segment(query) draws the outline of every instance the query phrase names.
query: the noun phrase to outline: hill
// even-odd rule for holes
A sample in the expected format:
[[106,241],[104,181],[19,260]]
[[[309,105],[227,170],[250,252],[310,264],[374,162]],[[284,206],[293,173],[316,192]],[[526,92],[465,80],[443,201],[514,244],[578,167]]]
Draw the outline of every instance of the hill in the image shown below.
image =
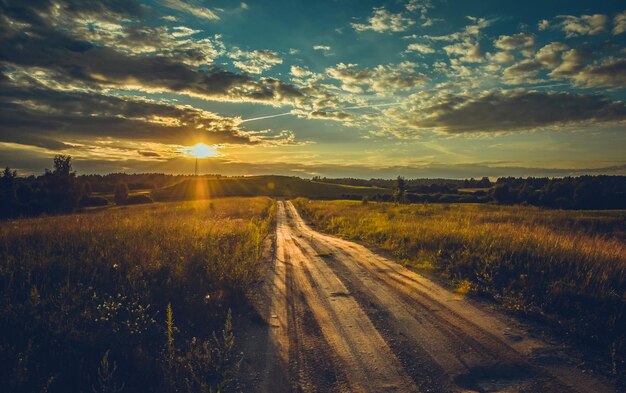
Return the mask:
[[264,196],[293,198],[300,196],[316,199],[360,199],[365,196],[370,197],[378,194],[383,195],[391,194],[393,190],[376,187],[368,187],[333,184],[292,177],[272,175],[265,176],[236,177],[228,178],[205,178],[184,180],[174,185],[152,191],[153,198],[158,201],[204,199],[217,197],[240,196]]

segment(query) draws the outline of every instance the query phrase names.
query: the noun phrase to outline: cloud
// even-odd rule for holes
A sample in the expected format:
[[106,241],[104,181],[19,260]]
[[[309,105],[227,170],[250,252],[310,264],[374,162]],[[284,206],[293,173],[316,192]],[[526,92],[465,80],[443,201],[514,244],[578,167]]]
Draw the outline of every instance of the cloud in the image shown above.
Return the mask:
[[314,50],[325,51],[330,51],[331,49],[331,47],[326,45],[314,45],[313,48]]
[[583,35],[596,35],[606,31],[606,27],[608,20],[608,16],[601,14],[596,14],[592,15],[583,15],[579,17],[568,15],[561,15],[556,18],[563,20],[559,25],[568,38]]
[[370,30],[381,33],[386,32],[399,32],[404,31],[415,23],[415,21],[402,15],[401,13],[394,14],[389,12],[383,6],[378,8],[374,8],[372,15],[368,18],[367,23],[352,23],[351,25],[355,30],[360,32]]
[[569,49],[569,46],[563,43],[557,42],[553,42],[544,46],[538,50],[534,58],[539,62],[545,67],[552,69],[556,68],[561,62],[562,54],[565,51]]
[[270,69],[276,65],[283,63],[283,59],[279,58],[277,53],[269,50],[263,50],[243,51],[239,49],[234,49],[228,56],[237,60],[232,63],[237,68],[245,72],[253,74],[259,74]]
[[196,6],[182,0],[160,0],[161,4],[167,7],[178,11],[187,13],[196,17],[209,20],[219,20],[220,18],[215,11],[204,7]]
[[458,56],[458,60],[467,63],[478,63],[483,61],[484,57],[478,39],[482,30],[493,22],[482,18],[467,16],[466,18],[474,23],[467,26],[461,31],[441,36],[431,36],[427,35],[423,37],[433,41],[451,42],[452,43],[442,48],[449,55]]
[[494,41],[494,46],[499,49],[507,51],[511,51],[520,50],[523,55],[527,57],[532,55],[535,43],[535,39],[534,35],[527,33],[522,32],[514,35],[502,35]]
[[582,49],[575,48],[564,52],[561,57],[561,63],[548,74],[552,77],[557,78],[569,77],[574,75],[580,71],[584,67],[586,60],[586,56]]
[[408,44],[407,51],[415,51],[424,54],[431,54],[435,52],[430,46],[424,44],[416,43]]
[[239,144],[251,143],[250,138],[238,128],[239,119],[226,118],[187,106],[155,102],[134,97],[125,97],[105,95],[93,92],[65,91],[54,90],[43,87],[35,81],[9,78],[0,83],[0,116],[3,120],[0,126],[0,140],[55,149],[67,147],[68,140],[74,142],[108,138],[181,144],[196,142],[201,139],[214,144],[230,143]]
[[617,35],[621,34],[626,31],[626,11],[622,11],[624,12],[619,13],[614,17],[613,22],[614,26],[612,31],[613,35]]
[[[39,69],[56,80],[64,82],[68,88],[101,90],[114,88],[140,90],[150,92],[177,92],[210,100],[259,102],[275,105],[296,103],[303,95],[297,88],[272,78],[263,78],[256,80],[249,76],[230,72],[211,66],[199,68],[191,59],[199,57],[198,61],[206,65],[201,59],[206,53],[194,51],[193,47],[168,48],[162,53],[143,52],[139,47],[158,47],[163,41],[159,37],[159,30],[140,27],[123,30],[122,38],[136,42],[109,46],[106,39],[102,44],[74,37],[72,31],[44,19],[25,25],[30,19],[29,13],[7,10],[6,15],[12,17],[12,23],[2,24],[0,28],[0,58],[3,64],[13,67]],[[250,64],[246,63],[249,59],[240,61],[251,67],[265,68],[280,61],[267,51],[252,51],[255,56]],[[109,17],[112,13],[100,9],[96,5],[98,12]],[[80,2],[80,6],[90,6],[89,2]],[[79,15],[84,15],[87,11],[81,10]],[[39,12],[54,12],[47,9]],[[99,15],[91,15],[95,19]],[[65,19],[71,19],[68,14]]]
[[521,89],[504,91],[496,90],[477,94],[446,94],[436,97],[416,95],[410,105],[387,110],[387,114],[391,116],[402,125],[416,129],[430,129],[442,132],[453,133],[502,132],[529,130],[550,127],[563,127],[584,123],[614,123],[626,121],[626,105],[620,101],[615,101],[603,95],[592,95],[572,94],[563,92],[547,93]]
[[452,55],[459,56],[459,60],[468,63],[478,63],[483,61],[484,57],[479,43],[475,41],[470,39],[463,40],[464,41],[449,45],[443,47],[443,49],[449,56]]
[[493,53],[488,53],[487,56],[488,60],[500,64],[510,63],[514,61],[515,60],[515,56],[509,52],[507,51],[499,51],[492,54]]
[[626,88],[626,59],[622,58],[613,58],[611,57],[587,66],[572,76],[572,78],[577,85],[590,88],[591,87],[600,88],[604,87],[613,88]]
[[348,113],[338,110],[318,110],[308,111],[297,109],[293,109],[290,113],[300,118],[335,121],[339,122],[343,122],[344,125],[351,125],[351,120],[353,120],[354,116]]
[[539,31],[543,31],[547,30],[550,26],[550,21],[546,19],[542,19],[538,24],[538,29]]
[[340,63],[334,67],[327,68],[326,71],[330,77],[339,81],[342,83],[342,89],[348,92],[355,93],[373,92],[382,95],[388,95],[393,93],[398,90],[409,90],[413,88],[422,86],[429,80],[425,75],[416,71],[417,64],[410,62],[403,62],[396,65],[379,65],[373,68],[369,68],[357,69],[357,65]]
[[505,69],[503,73],[504,82],[508,84],[513,84],[536,83],[541,81],[537,79],[538,74],[543,67],[541,63],[532,59],[526,59]]
[[410,0],[404,7],[410,12],[420,12],[420,18],[422,21],[421,26],[426,27],[430,26],[434,23],[435,19],[429,18],[428,15],[428,11],[433,8],[433,3],[429,0]]

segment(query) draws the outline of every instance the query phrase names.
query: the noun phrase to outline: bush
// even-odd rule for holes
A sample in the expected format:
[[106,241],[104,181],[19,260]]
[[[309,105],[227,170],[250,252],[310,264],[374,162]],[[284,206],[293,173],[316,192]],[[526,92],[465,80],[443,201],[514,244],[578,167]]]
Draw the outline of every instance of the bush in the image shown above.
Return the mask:
[[105,198],[97,196],[90,196],[84,195],[81,199],[79,203],[80,207],[96,207],[105,206],[109,204],[109,201]]
[[123,204],[127,205],[142,204],[149,203],[153,203],[153,199],[147,195],[143,194],[135,194],[137,195],[132,195],[128,196]]

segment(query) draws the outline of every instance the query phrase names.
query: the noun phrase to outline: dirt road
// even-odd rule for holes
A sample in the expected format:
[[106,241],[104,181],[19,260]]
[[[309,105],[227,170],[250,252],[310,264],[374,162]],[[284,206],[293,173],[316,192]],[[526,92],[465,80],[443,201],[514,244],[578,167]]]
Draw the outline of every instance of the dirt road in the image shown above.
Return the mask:
[[531,336],[511,320],[450,292],[427,279],[355,243],[319,233],[308,227],[290,202],[278,201],[275,265],[265,290],[266,308],[262,315],[268,329],[254,339],[263,341],[262,357],[256,356],[249,365],[250,373],[257,372],[257,379],[249,389],[270,392],[588,392],[615,392],[608,382],[586,374],[571,364],[559,345],[547,343]]

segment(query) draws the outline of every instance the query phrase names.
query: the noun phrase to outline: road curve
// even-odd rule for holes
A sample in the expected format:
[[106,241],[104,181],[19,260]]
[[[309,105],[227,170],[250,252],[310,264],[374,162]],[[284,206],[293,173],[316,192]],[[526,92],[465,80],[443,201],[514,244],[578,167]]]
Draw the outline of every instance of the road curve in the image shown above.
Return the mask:
[[[590,376],[577,369],[562,353],[562,347],[529,336],[525,331],[502,316],[493,314],[392,261],[378,255],[358,244],[314,231],[304,222],[291,202],[278,201],[275,264],[269,286],[268,337],[265,378],[256,387],[259,391],[333,392],[615,392],[605,380]],[[278,363],[283,365],[283,379],[277,377],[276,370]]]

